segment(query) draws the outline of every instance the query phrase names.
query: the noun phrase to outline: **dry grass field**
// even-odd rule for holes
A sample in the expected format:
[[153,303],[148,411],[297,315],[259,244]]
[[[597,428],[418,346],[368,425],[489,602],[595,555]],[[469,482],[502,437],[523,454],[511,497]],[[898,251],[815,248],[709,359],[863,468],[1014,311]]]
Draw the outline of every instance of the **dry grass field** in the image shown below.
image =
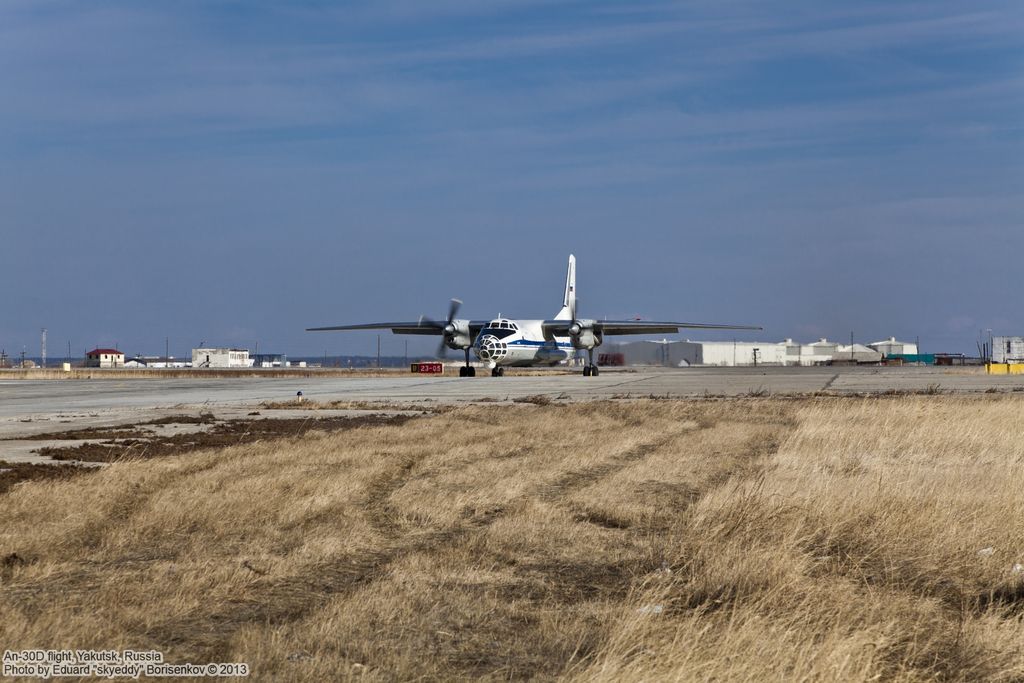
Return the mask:
[[160,458],[118,462],[87,477],[20,483],[0,497],[0,644],[5,648],[155,648],[173,662],[245,661],[257,680],[465,680],[472,679],[661,680],[964,680],[1022,681],[1024,672],[1024,400],[1015,396],[909,396],[901,397],[652,401],[464,407],[394,425],[369,425]]

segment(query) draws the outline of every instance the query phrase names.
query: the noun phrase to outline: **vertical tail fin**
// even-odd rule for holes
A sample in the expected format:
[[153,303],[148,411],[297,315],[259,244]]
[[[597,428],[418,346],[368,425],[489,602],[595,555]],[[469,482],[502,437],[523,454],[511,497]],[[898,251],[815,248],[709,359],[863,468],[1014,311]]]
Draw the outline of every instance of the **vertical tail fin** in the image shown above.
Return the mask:
[[576,263],[575,256],[571,254],[569,256],[564,295],[562,308],[555,317],[556,320],[575,320],[576,316]]

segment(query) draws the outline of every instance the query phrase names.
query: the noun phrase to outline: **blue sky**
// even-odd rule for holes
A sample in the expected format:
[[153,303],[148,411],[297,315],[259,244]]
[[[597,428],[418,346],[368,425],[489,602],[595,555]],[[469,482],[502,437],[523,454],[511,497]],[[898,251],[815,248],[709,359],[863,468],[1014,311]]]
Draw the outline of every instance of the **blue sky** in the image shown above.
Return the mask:
[[[1024,238],[1024,7],[1018,2],[483,2],[466,0],[341,2],[63,2],[3,0],[0,17],[0,348],[34,351],[45,325],[52,350],[118,343],[127,352],[162,353],[165,335],[179,355],[200,342],[303,354],[374,352],[373,334],[310,334],[306,326],[442,315],[451,296],[462,298],[466,317],[548,317],[558,309],[566,254],[578,254],[581,315],[763,324],[763,339],[920,337],[925,350],[974,352],[979,330],[1024,334],[1024,303],[1017,294]],[[403,338],[385,336],[384,352],[402,353]]]

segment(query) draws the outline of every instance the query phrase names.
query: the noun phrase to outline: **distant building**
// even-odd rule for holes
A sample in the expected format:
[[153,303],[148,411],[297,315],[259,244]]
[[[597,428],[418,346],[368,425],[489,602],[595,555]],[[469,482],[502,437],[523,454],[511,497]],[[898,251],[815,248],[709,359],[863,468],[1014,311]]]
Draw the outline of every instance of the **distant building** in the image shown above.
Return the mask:
[[840,345],[837,349],[833,358],[833,363],[837,362],[854,363],[862,364],[867,363],[879,363],[883,358],[883,354],[876,350],[867,346],[858,344],[851,345]]
[[191,366],[191,362],[185,358],[146,356],[136,356],[125,361],[125,367],[130,368],[185,368]]
[[995,363],[1015,363],[1024,362],[1024,337],[1014,336],[997,336],[992,338],[991,360]]
[[722,341],[642,341],[623,343],[608,351],[621,354],[626,365],[651,365],[676,367],[693,365],[702,366],[729,366],[762,364],[767,365],[784,365],[787,350],[784,345],[772,342]]
[[801,346],[801,365],[813,365],[826,364],[832,361],[836,356],[839,350],[840,345],[836,342],[830,342],[825,338],[821,338],[816,342]]
[[917,355],[919,352],[917,343],[897,341],[895,337],[890,337],[889,339],[868,344],[869,347],[881,353],[883,357],[887,357],[891,355],[897,356],[908,355]]
[[789,366],[809,366],[830,364],[834,362],[878,363],[883,355],[873,348],[858,344],[852,346],[839,344],[823,338],[813,343],[801,344],[790,339],[778,342],[722,341],[643,341],[623,343],[611,346],[606,353],[621,353],[626,365],[686,366],[715,366],[724,367],[762,365]]
[[[764,365],[783,365],[785,361],[786,348],[778,343],[768,342],[726,341],[696,342],[687,340],[670,345],[668,352],[670,357],[674,357],[676,347],[682,359],[689,365],[729,366]],[[679,362],[670,364],[679,366]]]
[[116,349],[102,348],[98,348],[87,352],[85,360],[85,367],[113,368],[118,367],[124,367],[125,363],[125,354]]
[[192,350],[192,367],[197,368],[247,368],[253,366],[253,361],[250,357],[248,349],[214,348],[198,348]]
[[253,366],[259,368],[288,367],[289,363],[286,356],[282,354],[264,353],[253,355]]

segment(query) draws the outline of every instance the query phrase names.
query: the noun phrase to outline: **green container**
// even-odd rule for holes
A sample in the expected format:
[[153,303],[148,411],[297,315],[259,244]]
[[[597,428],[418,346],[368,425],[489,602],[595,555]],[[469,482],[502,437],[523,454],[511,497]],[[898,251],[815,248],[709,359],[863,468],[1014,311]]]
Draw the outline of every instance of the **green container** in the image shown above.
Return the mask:
[[905,363],[915,363],[929,365],[935,365],[935,354],[887,354],[886,359],[889,360],[901,360]]

